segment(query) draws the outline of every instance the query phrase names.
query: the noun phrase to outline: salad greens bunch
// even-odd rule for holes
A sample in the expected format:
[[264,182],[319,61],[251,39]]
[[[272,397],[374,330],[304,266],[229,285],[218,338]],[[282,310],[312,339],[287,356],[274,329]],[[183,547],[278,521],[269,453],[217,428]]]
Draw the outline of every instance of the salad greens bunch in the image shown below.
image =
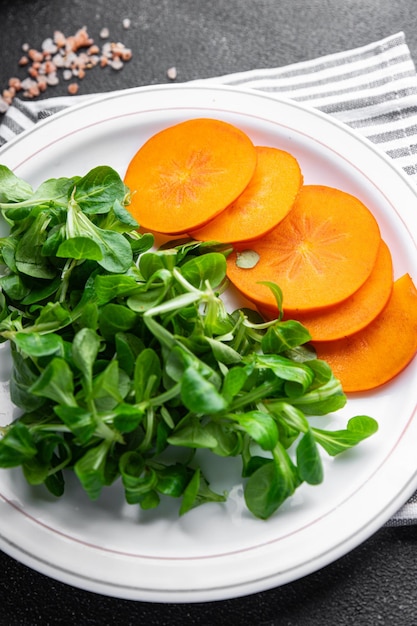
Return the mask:
[[[98,498],[103,487],[120,480],[127,502],[148,509],[157,507],[162,497],[180,498],[179,513],[183,514],[201,503],[226,501],[227,494],[213,491],[199,464],[199,450],[204,449],[221,457],[240,457],[246,505],[254,516],[267,519],[302,483],[317,484],[324,480],[320,449],[333,456],[359,443],[378,429],[375,420],[366,416],[354,416],[341,431],[313,428],[308,417],[324,415],[344,407],[347,399],[328,365],[308,347],[309,333],[299,322],[277,319],[266,323],[256,312],[241,308],[229,313],[221,296],[226,288],[226,248],[188,240],[155,251],[152,234],[139,234],[138,225],[127,209],[130,194],[118,174],[108,166],[98,166],[82,177],[48,179],[35,190],[6,167],[0,165],[0,208],[11,232],[0,240],[0,341],[10,343],[13,365],[10,381],[11,401],[21,409],[20,417],[0,429],[0,468],[21,467],[30,485],[44,484],[55,496],[63,495],[66,471],[73,470],[90,499]],[[281,292],[277,286],[270,285],[281,308]]]

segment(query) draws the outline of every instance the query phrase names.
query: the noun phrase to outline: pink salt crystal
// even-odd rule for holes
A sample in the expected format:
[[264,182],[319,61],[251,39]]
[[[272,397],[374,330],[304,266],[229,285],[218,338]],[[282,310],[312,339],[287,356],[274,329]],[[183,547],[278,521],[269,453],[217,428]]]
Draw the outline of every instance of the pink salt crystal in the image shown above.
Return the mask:
[[43,65],[43,67],[45,74],[49,74],[55,72],[56,72],[57,68],[55,64],[51,61],[46,61]]
[[12,104],[14,94],[9,90],[5,89],[2,93],[2,98],[8,105]]
[[66,37],[61,31],[57,30],[54,33],[53,40],[58,47],[58,48],[62,48],[65,47],[66,43]]
[[58,53],[59,54],[54,55],[52,59],[52,61],[57,68],[61,68],[64,66],[65,60],[64,62],[64,57],[62,54]]
[[121,57],[117,57],[112,60],[109,63],[114,70],[121,70],[123,67],[123,61],[119,58]]
[[47,75],[46,80],[47,84],[50,86],[55,86],[59,83],[59,79],[55,71],[52,73]]
[[11,77],[8,82],[10,88],[14,88],[17,92],[18,91],[21,89],[21,81],[19,78],[15,77]]
[[40,52],[32,48],[28,51],[28,57],[33,61],[37,61],[41,62],[43,59],[43,54]]
[[48,84],[47,80],[45,76],[39,76],[37,80],[38,86],[40,91],[43,92],[47,90]]
[[55,42],[54,42],[52,38],[46,38],[43,42],[41,47],[44,53],[53,54],[57,53],[57,46]]
[[68,92],[70,95],[74,95],[78,92],[79,88],[78,84],[76,83],[72,83],[68,85]]

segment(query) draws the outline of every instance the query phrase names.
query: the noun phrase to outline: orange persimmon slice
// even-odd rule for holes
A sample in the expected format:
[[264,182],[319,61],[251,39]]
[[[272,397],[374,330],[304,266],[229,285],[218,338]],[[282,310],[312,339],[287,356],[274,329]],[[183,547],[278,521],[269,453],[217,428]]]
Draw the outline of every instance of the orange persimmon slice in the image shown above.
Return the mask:
[[[227,259],[227,271],[229,279],[242,294],[259,306],[275,306],[275,299],[270,289],[260,282],[267,281],[277,284],[282,289],[285,310],[289,316],[334,305],[346,299],[361,287],[370,275],[375,265],[381,238],[377,222],[369,209],[356,197],[335,188],[317,185],[308,185],[301,189],[291,211],[277,226],[263,237],[245,244],[235,244],[235,250]],[[258,261],[250,268],[242,267],[242,258],[248,251],[258,256]]]
[[413,358],[417,350],[417,290],[409,274],[405,274],[394,282],[392,294],[385,308],[367,327],[352,336],[332,342],[321,342],[314,344],[316,349],[318,358],[327,361],[336,377],[341,381],[345,393],[353,392],[368,391],[382,385],[391,380],[405,368]]
[[274,147],[256,146],[257,156],[257,164],[254,175],[242,194],[215,218],[200,229],[191,233],[194,238],[201,241],[217,241],[223,243],[233,243],[255,239],[263,235],[276,226],[289,212],[301,187],[303,179],[299,164],[295,157],[289,153]]
[[[315,311],[296,314],[296,319],[308,329],[313,341],[332,341],[354,334],[369,324],[380,313],[387,303],[391,295],[393,284],[393,267],[391,253],[385,242],[381,241],[376,262],[370,276],[356,292],[346,300],[334,306]],[[274,309],[260,311],[267,317],[274,318],[279,314],[276,306]],[[284,317],[288,318],[284,310]]]
[[177,234],[186,233],[201,226],[224,210],[245,189],[255,170],[257,158],[255,147],[247,134],[233,125],[219,120],[205,118],[189,119],[154,134],[138,151],[129,163],[124,180],[132,195],[129,209],[142,228],[166,234]]

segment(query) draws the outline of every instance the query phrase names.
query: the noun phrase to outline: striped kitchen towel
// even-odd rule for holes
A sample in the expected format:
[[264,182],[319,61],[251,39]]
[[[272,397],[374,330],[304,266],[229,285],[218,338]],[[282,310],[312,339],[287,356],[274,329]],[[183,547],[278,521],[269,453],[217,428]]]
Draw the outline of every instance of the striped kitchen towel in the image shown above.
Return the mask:
[[[401,169],[417,183],[417,74],[403,33],[400,32],[376,42],[354,49],[283,67],[267,69],[256,69],[218,77],[201,79],[192,83],[214,83],[260,90],[281,97],[290,98],[335,117],[366,137],[394,160]],[[44,118],[66,107],[92,97],[92,95],[54,98],[28,102],[16,98],[5,114],[0,117],[0,146]],[[417,494],[390,520],[389,525],[404,525],[417,523]]]
[[[403,33],[401,32],[362,47],[279,68],[257,69],[191,82],[217,83],[259,90],[298,101],[333,116],[365,136],[389,155],[409,175],[417,181],[417,74]],[[98,94],[52,98],[35,101],[26,101],[15,99],[13,104],[0,119],[0,146],[45,117],[73,104],[81,102]]]

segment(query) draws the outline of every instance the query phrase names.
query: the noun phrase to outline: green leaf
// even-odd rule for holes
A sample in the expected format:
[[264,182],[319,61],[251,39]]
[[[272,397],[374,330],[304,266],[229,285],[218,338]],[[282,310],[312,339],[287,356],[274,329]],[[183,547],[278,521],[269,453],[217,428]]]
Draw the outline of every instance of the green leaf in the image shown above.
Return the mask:
[[101,250],[102,258],[98,261],[99,265],[109,272],[116,273],[122,273],[128,270],[132,263],[133,259],[133,255],[131,247],[125,236],[117,232],[111,231],[107,231],[96,226],[83,212],[78,204],[72,198],[68,205],[66,229],[66,235],[67,239],[91,239]]
[[63,440],[61,436],[54,433],[43,433],[41,438],[37,443],[37,455],[31,459],[27,460],[22,466],[24,475],[29,484],[38,485],[46,482],[49,476],[57,472],[57,466],[62,467],[71,460],[68,452],[65,461],[58,457],[55,453],[56,450],[63,447]]
[[209,345],[211,349],[216,360],[227,365],[235,364],[242,361],[242,355],[237,351],[227,344],[221,341],[214,339],[210,337],[206,337],[205,340]]
[[132,263],[133,259],[132,250],[128,240],[122,235],[116,232],[103,230],[100,229],[96,241],[100,245],[103,255],[103,259],[97,262],[107,271],[115,273],[121,273],[127,271]]
[[144,410],[138,408],[132,405],[125,403],[121,403],[113,409],[114,416],[113,425],[121,433],[129,433],[136,429],[143,419],[145,413]]
[[19,301],[24,299],[30,292],[30,288],[26,285],[21,276],[17,274],[8,274],[0,278],[0,287],[7,295],[11,300]]
[[56,497],[61,497],[64,493],[65,487],[65,483],[62,471],[60,471],[55,473],[48,475],[45,479],[44,483],[49,492]]
[[74,465],[74,471],[80,482],[91,500],[96,500],[100,495],[102,489],[106,482],[105,471],[106,457],[108,453],[109,446],[109,442],[105,441],[95,447],[88,450]]
[[190,478],[190,472],[185,466],[179,463],[175,463],[156,471],[157,481],[156,490],[162,494],[172,497],[180,497],[183,493],[186,486]]
[[248,373],[244,368],[238,367],[234,367],[228,370],[224,378],[223,383],[222,394],[228,403],[241,391],[246,382],[248,377]]
[[313,428],[312,431],[316,442],[322,446],[330,456],[335,456],[348,449],[356,445],[373,434],[378,431],[378,424],[373,418],[366,416],[357,416],[350,419],[347,424],[347,428],[342,430],[332,431]]
[[76,406],[76,402],[74,398],[74,389],[73,376],[69,366],[63,358],[55,357],[45,368],[36,382],[31,386],[30,391],[33,394],[48,398],[60,404],[71,406]]
[[33,191],[32,187],[22,179],[18,177],[5,165],[0,165],[0,203],[15,203],[27,199],[32,195]]
[[181,399],[187,409],[198,414],[214,414],[223,410],[227,407],[227,403],[225,399],[218,391],[214,385],[200,374],[197,370],[192,367],[188,367],[185,371],[181,379]]
[[137,314],[121,304],[110,303],[101,307],[99,311],[99,317],[98,321],[100,330],[105,339],[112,339],[116,334],[116,333],[129,331],[133,328],[137,320]]
[[241,452],[242,446],[242,437],[240,433],[233,428],[228,428],[225,424],[212,421],[207,423],[204,427],[206,433],[213,436],[217,443],[216,446],[211,448],[211,451],[216,455],[224,457],[235,456]]
[[[123,453],[120,459],[119,466],[125,493],[126,501],[130,504],[146,504],[146,497],[156,489],[158,482],[156,471],[147,467],[142,456],[134,451]],[[155,498],[151,496],[148,505],[155,502]]]
[[285,450],[278,443],[273,453],[274,459],[261,465],[251,474],[245,487],[244,493],[245,501],[249,510],[257,517],[261,519],[268,519],[281,505],[286,499],[292,495],[301,482],[297,468],[292,462]]
[[203,288],[207,280],[213,289],[219,286],[225,278],[226,274],[226,260],[223,254],[215,252],[211,252],[201,256],[195,257],[185,262],[181,267],[181,273],[195,288]]
[[110,210],[100,220],[98,225],[101,229],[110,230],[121,233],[133,231],[131,229],[137,229],[139,225],[130,212],[121,204],[120,200],[116,198]]
[[58,405],[54,407],[54,412],[71,431],[75,436],[78,442],[82,445],[84,445],[90,441],[96,429],[96,421],[94,416],[90,410],[77,406],[72,406]]
[[115,333],[115,340],[116,352],[120,367],[130,376],[133,374],[137,356],[144,348],[144,344],[142,340],[133,333],[119,332]]
[[323,480],[323,468],[320,456],[313,433],[309,429],[303,436],[297,445],[296,452],[297,464],[300,477],[303,481],[313,485],[320,484]]
[[309,367],[302,363],[296,363],[285,357],[277,354],[271,355],[272,354],[262,355],[260,354],[256,356],[256,363],[258,367],[265,368],[274,373],[277,378],[297,384],[293,389],[297,389],[297,395],[300,395],[306,391],[310,386],[314,378],[314,374]]
[[90,238],[81,236],[77,236],[65,240],[60,244],[56,252],[56,257],[70,258],[79,260],[86,259],[98,261],[102,261],[103,257],[103,253],[99,244]]
[[61,277],[57,276],[56,278],[49,281],[45,284],[42,284],[40,287],[34,286],[30,289],[27,295],[22,299],[21,304],[26,305],[30,305],[36,303],[43,303],[44,300],[51,299],[54,294],[55,294],[62,283]]
[[49,302],[41,309],[33,329],[38,331],[42,330],[55,331],[65,327],[72,322],[72,317],[68,310],[62,306],[59,302]]
[[15,256],[16,269],[21,273],[34,278],[47,279],[51,279],[56,276],[57,271],[48,258],[43,255],[42,248],[46,238],[45,229],[45,217],[40,213],[25,230],[23,234],[19,239],[16,247]]
[[138,289],[138,285],[136,280],[133,276],[125,275],[103,275],[99,274],[95,277],[94,286],[99,305],[102,305],[112,301],[112,300],[121,296],[128,296],[135,293]]
[[42,207],[48,211],[51,211],[53,207],[66,207],[69,195],[78,177],[68,178],[62,177],[48,179],[42,183],[31,196],[25,199],[25,201],[19,204],[31,207]]
[[300,409],[307,415],[325,415],[329,413],[334,412],[342,408],[346,405],[347,399],[343,391],[340,381],[332,377],[328,382],[316,388],[312,389],[306,393],[291,400],[292,404]]
[[136,360],[134,372],[134,379],[135,399],[137,403],[147,400],[156,393],[160,385],[162,374],[162,370],[160,360],[154,349],[146,348],[140,352]]
[[92,391],[96,406],[102,409],[111,409],[119,403],[123,401],[124,395],[121,383],[121,373],[117,361],[113,360],[108,363],[105,369],[94,377],[93,382],[93,391]]
[[288,487],[286,479],[282,472],[279,472],[275,464],[272,460],[263,464],[251,474],[245,487],[244,493],[245,503],[254,516],[264,520],[270,517],[293,491]]
[[33,458],[37,452],[36,446],[32,436],[28,428],[19,421],[15,421],[0,441],[0,467],[7,468],[18,466]]
[[92,169],[77,182],[74,197],[75,201],[81,206],[84,213],[91,214],[107,213],[113,206],[115,200],[123,200],[126,192],[125,186],[118,173],[110,167],[106,166],[99,166]]
[[183,515],[192,509],[202,504],[209,502],[225,502],[227,498],[225,495],[221,495],[214,492],[210,489],[206,480],[199,469],[196,469],[192,478],[185,489],[179,513]]
[[175,252],[168,257],[159,253],[155,252],[148,252],[140,256],[139,263],[139,269],[145,281],[153,279],[151,278],[156,274],[161,276],[161,269],[163,273],[166,271],[167,267],[166,259],[172,257],[175,261]]
[[198,419],[191,419],[184,425],[174,431],[174,433],[169,436],[167,440],[171,445],[178,446],[182,446],[190,448],[204,448],[213,449],[217,447],[217,441],[215,437],[209,433],[207,429],[203,427]]
[[14,341],[20,351],[34,358],[38,358],[44,356],[56,355],[61,357],[64,356],[64,344],[61,336],[53,333],[44,335],[35,332],[29,333],[20,332],[15,334]]
[[94,365],[96,361],[100,346],[100,339],[96,332],[89,328],[83,328],[75,335],[72,344],[72,357],[75,365],[82,373],[85,379],[91,388],[93,369]]
[[33,364],[31,359],[24,358],[22,354],[14,350],[12,351],[13,363],[13,367],[10,380],[10,396],[13,403],[24,411],[34,411],[45,403],[45,398],[34,396],[30,389],[33,383],[37,380],[39,375]]
[[299,322],[292,320],[287,321],[280,321],[268,328],[261,342],[261,346],[264,353],[278,354],[294,348],[311,340],[310,332]]
[[272,292],[275,298],[278,310],[278,318],[281,319],[283,314],[283,294],[281,288],[276,284],[272,282],[268,281],[260,281],[260,283],[268,287]]
[[254,410],[241,414],[237,414],[233,415],[233,419],[237,421],[240,426],[259,446],[265,450],[273,450],[277,444],[278,438],[278,430],[275,420],[268,414],[258,410]]

